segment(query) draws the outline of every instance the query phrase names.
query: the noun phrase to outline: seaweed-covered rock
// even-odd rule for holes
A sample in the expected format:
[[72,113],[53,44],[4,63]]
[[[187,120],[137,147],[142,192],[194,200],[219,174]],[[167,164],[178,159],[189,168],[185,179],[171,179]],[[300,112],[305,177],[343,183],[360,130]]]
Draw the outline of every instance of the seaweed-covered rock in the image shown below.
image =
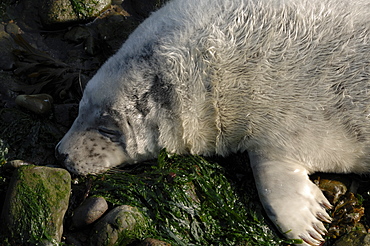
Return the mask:
[[107,9],[111,4],[111,0],[49,0],[40,0],[41,11],[40,12],[41,19],[44,25],[45,26],[50,27],[50,25],[67,23],[84,20],[87,20],[98,15],[103,11]]
[[146,220],[141,213],[137,208],[125,205],[121,205],[123,206],[116,207],[98,222],[92,231],[92,236],[90,240],[90,246],[101,246],[118,245],[122,246],[126,245],[141,236],[142,232],[147,226]]
[[1,217],[1,225],[6,231],[0,236],[7,238],[11,245],[29,244],[33,244],[41,242],[45,244],[60,242],[63,230],[63,218],[68,206],[70,191],[71,178],[69,173],[63,169],[37,166],[22,166],[14,172],[8,190]]
[[155,239],[151,238],[146,238],[146,239],[138,244],[138,246],[171,246],[171,244]]
[[238,186],[230,180],[237,180],[237,178],[226,172],[226,169],[214,162],[209,162],[198,156],[180,156],[162,151],[158,158],[158,165],[138,165],[134,167],[130,167],[130,171],[103,174],[94,178],[89,195],[103,195],[109,203],[116,205],[128,205],[139,208],[147,219],[149,225],[143,236],[158,239],[174,245],[216,245],[221,246],[238,245],[261,246],[281,246],[284,242],[293,243],[279,239],[275,233],[269,228],[261,214],[262,208],[258,200],[258,196],[253,182],[252,173],[247,173],[245,162],[241,163],[244,169],[231,173],[238,174],[243,182],[239,182],[243,186]]

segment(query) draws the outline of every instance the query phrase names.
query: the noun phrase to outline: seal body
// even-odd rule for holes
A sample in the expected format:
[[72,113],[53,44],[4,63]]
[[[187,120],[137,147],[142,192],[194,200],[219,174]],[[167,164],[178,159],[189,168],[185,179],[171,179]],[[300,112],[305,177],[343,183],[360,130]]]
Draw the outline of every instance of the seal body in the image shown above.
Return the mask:
[[321,220],[329,222],[330,218],[324,209],[330,205],[319,189],[308,178],[308,174],[315,172],[365,173],[370,170],[370,57],[369,35],[370,3],[366,0],[186,0],[174,0],[152,15],[138,27],[117,53],[106,62],[88,84],[81,101],[79,114],[72,127],[57,146],[57,153],[68,170],[77,174],[98,173],[118,165],[138,162],[156,157],[161,147],[180,154],[187,153],[205,155],[226,155],[240,151],[248,151],[261,200],[270,218],[288,238],[302,238],[305,244],[319,245],[325,230]]

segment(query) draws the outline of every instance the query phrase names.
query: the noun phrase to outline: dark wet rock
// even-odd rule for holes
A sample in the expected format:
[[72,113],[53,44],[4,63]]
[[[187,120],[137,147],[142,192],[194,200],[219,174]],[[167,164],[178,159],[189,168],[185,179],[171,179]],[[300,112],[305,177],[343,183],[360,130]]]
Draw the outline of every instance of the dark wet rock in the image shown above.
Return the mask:
[[80,43],[87,39],[91,34],[90,33],[87,27],[77,26],[70,29],[66,34],[65,32],[64,38],[69,41],[76,43]]
[[13,68],[14,64],[14,57],[12,53],[12,50],[14,47],[11,36],[10,35],[8,31],[16,31],[14,30],[9,30],[14,28],[9,27],[10,25],[14,27],[15,23],[10,23],[12,24],[8,24],[5,26],[2,24],[0,24],[0,70],[9,70]]
[[14,34],[12,35],[20,34],[22,33],[21,29],[19,27],[16,23],[12,22],[9,22],[5,27],[5,31],[9,34]]
[[[11,90],[16,84],[18,80],[14,77],[12,72],[10,71],[0,71],[0,107],[6,108],[10,108],[15,106],[15,99],[18,94]],[[0,67],[1,65],[1,61],[5,61],[2,59],[5,58],[0,56]],[[0,45],[0,51],[1,49],[1,43]],[[6,64],[11,64],[7,62]]]
[[[82,242],[81,242],[81,235],[74,236],[72,235],[68,235],[65,241],[66,245],[77,246],[83,246],[86,245]],[[84,237],[82,240],[85,241],[87,240]]]
[[97,246],[122,245],[126,245],[136,239],[140,237],[141,233],[147,226],[146,220],[142,214],[137,208],[126,205],[124,205],[115,208],[102,218],[95,226],[92,231],[92,234],[90,240],[90,246]]
[[21,95],[17,96],[15,101],[17,105],[21,107],[29,110],[37,114],[45,114],[50,112],[52,108],[53,99],[50,95],[46,94],[38,94],[34,95]]
[[333,246],[370,246],[370,234],[367,233],[362,231],[353,231],[342,237],[333,244]]
[[103,19],[98,19],[96,22],[96,31],[101,39],[104,40],[105,46],[107,46],[104,51],[106,52],[110,52],[109,57],[113,54],[119,49],[130,34],[136,27],[137,23],[123,14],[114,14],[107,17]]
[[44,26],[50,27],[56,24],[63,24],[87,20],[98,15],[105,10],[111,5],[111,0],[84,0],[80,1],[60,0],[40,0],[41,8],[40,14],[41,20]]
[[24,166],[17,169],[13,175],[7,193],[1,217],[2,228],[6,228],[6,233],[12,245],[19,245],[27,243],[36,243],[43,242],[39,245],[50,245],[51,243],[60,242],[63,230],[63,218],[68,206],[70,192],[71,176],[66,170],[39,166]]
[[62,137],[65,132],[61,130],[60,126],[51,121],[49,115],[41,116],[35,114],[28,111],[15,108],[3,108],[0,112],[0,126],[1,138],[9,145],[9,152],[7,156],[8,160],[15,160],[19,159],[39,165],[50,164],[55,163],[55,146]]
[[150,14],[152,12],[161,7],[164,3],[168,1],[169,0],[147,0],[143,1],[131,0],[127,0],[123,2],[124,7],[127,8],[127,9],[129,13],[137,18],[141,18],[143,19],[147,18]]
[[92,56],[96,55],[99,51],[99,48],[96,41],[94,37],[90,36],[88,37],[87,37],[84,43],[84,47],[85,51],[88,55]]
[[146,238],[146,239],[138,244],[138,246],[171,246],[171,244],[155,239],[151,238]]
[[161,0],[148,0],[146,1],[131,1],[133,9],[135,10],[135,12],[141,16],[146,17],[148,17],[152,11],[159,8],[163,3],[165,1]]
[[78,104],[55,104],[54,107],[54,116],[55,120],[57,123],[69,128],[71,126],[78,114]]
[[112,5],[121,5],[123,1],[124,0],[112,0]]
[[89,197],[77,208],[75,210],[72,219],[72,223],[73,227],[78,228],[88,225],[94,222],[98,219],[107,211],[108,207],[108,205],[106,201],[103,197]]

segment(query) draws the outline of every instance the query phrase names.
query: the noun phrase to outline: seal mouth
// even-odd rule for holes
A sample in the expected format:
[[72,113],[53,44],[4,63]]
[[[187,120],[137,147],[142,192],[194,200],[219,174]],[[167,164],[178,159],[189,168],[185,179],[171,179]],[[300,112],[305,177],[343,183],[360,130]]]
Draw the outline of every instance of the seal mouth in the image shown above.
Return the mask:
[[[62,167],[66,169],[71,173],[75,175],[81,175],[78,170],[73,167],[72,163],[69,162],[68,159],[69,154],[61,153],[60,152],[58,149],[60,142],[59,142],[56,147],[55,150],[55,156],[58,164]],[[83,174],[82,176],[84,176]]]

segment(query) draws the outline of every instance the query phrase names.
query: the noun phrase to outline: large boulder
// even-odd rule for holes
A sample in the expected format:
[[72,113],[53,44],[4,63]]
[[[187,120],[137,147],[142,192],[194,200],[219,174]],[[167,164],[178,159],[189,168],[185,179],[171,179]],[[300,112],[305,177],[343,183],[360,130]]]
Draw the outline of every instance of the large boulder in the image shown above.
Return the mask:
[[99,14],[111,6],[111,0],[77,0],[73,1],[67,0],[40,0],[40,9],[39,13],[44,26],[52,26],[56,24],[61,24],[81,21],[88,20],[99,15]]
[[32,244],[43,242],[45,244],[60,242],[63,231],[63,218],[68,207],[71,185],[71,178],[69,173],[63,169],[29,165],[31,166],[22,166],[15,171],[10,182],[0,220],[2,225],[4,236],[8,238],[9,242],[17,245]]

